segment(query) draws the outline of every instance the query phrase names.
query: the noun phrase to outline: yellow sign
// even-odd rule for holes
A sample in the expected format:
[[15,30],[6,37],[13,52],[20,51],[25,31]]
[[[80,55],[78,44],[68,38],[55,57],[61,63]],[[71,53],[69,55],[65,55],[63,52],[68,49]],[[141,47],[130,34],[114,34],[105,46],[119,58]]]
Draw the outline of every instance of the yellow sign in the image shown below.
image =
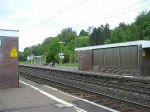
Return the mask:
[[16,48],[17,47],[13,47],[10,51],[10,57],[13,58],[18,58],[18,52]]
[[145,56],[146,56],[146,54],[145,50],[143,50],[142,55]]

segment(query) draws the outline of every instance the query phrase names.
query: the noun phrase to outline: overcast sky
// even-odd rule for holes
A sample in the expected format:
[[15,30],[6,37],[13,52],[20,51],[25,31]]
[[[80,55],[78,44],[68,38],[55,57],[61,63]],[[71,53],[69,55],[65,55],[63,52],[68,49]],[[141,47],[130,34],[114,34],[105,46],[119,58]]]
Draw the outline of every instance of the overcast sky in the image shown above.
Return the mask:
[[6,29],[19,30],[20,34],[19,41],[19,51],[23,51],[25,47],[27,47],[40,43],[46,38],[51,36],[55,36],[59,33],[60,33],[62,29],[66,28],[71,27],[79,33],[81,29],[83,29],[88,30],[86,29],[90,26],[98,27],[102,24],[104,25],[108,22],[111,28],[112,29],[116,27],[117,27],[120,22],[124,22],[128,24],[134,22],[136,17],[144,10],[150,11],[150,0],[0,0],[0,29]]

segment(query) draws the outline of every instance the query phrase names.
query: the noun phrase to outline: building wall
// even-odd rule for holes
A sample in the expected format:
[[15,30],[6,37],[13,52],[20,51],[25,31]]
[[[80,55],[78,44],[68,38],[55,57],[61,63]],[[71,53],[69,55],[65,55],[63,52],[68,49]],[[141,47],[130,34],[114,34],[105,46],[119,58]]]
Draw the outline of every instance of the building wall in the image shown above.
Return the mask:
[[142,52],[142,75],[145,76],[150,76],[150,48],[145,48],[147,49],[143,49]]
[[78,51],[79,61],[79,70],[91,71],[100,72],[116,74],[123,75],[140,75],[139,62],[138,46],[126,46],[122,47],[105,48],[89,50],[84,50]]
[[[114,67],[97,67],[97,72],[109,73],[113,74],[124,75],[130,75],[139,76],[140,74],[139,69],[133,68],[128,68]],[[95,71],[95,70],[94,69],[94,71]]]
[[78,56],[79,66],[79,70],[83,70],[88,71],[92,70],[92,50],[86,50],[84,51],[78,51]]
[[17,50],[16,52],[18,53],[18,38],[16,37],[0,37],[1,42],[0,49],[0,88],[14,87],[18,87],[19,85],[18,69],[18,56],[16,57],[12,57],[12,53],[11,55],[12,52],[11,52],[13,48],[16,48]]
[[120,46],[118,47],[108,48],[94,49],[93,52],[93,68],[96,68],[97,70],[97,71],[109,73],[113,73],[123,75],[121,74],[125,74],[140,75],[138,66],[139,64],[138,56],[139,58],[138,51],[138,46],[134,45],[135,46]]
[[93,66],[100,66],[115,67],[120,67],[133,68],[137,68],[138,66],[138,46],[125,46],[127,47],[123,46],[125,47],[118,47],[108,48],[94,49],[93,52]]

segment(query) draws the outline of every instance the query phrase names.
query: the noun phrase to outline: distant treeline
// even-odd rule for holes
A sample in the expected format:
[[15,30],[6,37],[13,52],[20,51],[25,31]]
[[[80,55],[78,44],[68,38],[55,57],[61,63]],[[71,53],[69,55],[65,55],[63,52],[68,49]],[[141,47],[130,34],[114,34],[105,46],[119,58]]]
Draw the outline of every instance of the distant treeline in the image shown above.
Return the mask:
[[105,25],[99,25],[101,26],[97,28],[95,27],[91,27],[91,26],[86,30],[83,29],[81,30],[79,35],[77,35],[77,33],[70,28],[63,29],[56,37],[49,37],[45,39],[42,43],[42,44],[35,45],[30,47],[26,47],[24,50],[24,52],[19,52],[19,60],[22,61],[26,61],[27,56],[30,56],[32,50],[32,54],[36,56],[43,55],[47,56],[47,63],[52,62],[59,62],[59,54],[61,51],[61,46],[59,42],[65,42],[62,46],[62,50],[65,56],[64,60],[62,60],[66,63],[71,62],[75,62],[76,60],[75,47],[83,47],[96,45],[100,45],[114,43],[130,41],[139,40],[150,40],[150,11],[148,12],[143,12],[136,18],[134,23],[128,24],[123,23],[125,22],[121,22],[118,27],[117,27],[112,30],[110,30],[110,27],[108,23]]

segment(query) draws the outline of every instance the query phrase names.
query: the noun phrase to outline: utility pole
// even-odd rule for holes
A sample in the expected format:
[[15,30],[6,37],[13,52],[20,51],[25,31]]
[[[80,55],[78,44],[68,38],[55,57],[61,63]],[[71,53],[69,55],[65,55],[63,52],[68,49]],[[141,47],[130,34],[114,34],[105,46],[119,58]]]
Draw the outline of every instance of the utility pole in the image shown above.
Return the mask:
[[64,42],[59,42],[61,45],[61,53],[59,54],[61,63],[61,68],[62,66],[62,60],[64,57],[64,55],[62,49],[62,44],[66,43]]
[[[77,47],[77,36],[75,36],[75,50]],[[75,51],[75,64],[77,61],[76,62],[77,59],[77,53]]]
[[30,50],[31,53],[30,59],[31,61],[31,65],[32,63],[32,47],[30,47],[31,52]]

